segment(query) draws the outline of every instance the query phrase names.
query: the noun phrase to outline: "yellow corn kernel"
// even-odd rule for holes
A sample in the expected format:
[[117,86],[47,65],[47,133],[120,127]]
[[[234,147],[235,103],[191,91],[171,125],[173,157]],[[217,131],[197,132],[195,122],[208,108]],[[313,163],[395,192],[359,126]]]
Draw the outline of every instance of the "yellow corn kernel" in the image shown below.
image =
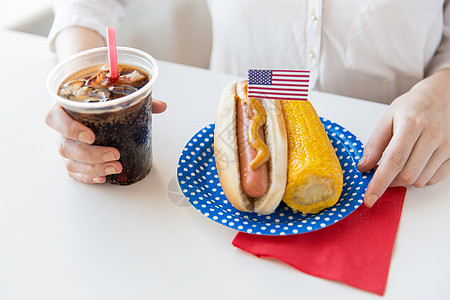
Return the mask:
[[281,103],[284,116],[288,139],[288,174],[286,190],[282,200],[290,207],[303,213],[316,213],[326,208],[333,206],[338,200],[342,191],[343,179],[343,173],[338,159],[322,124],[314,108],[309,101],[293,101],[283,100]]

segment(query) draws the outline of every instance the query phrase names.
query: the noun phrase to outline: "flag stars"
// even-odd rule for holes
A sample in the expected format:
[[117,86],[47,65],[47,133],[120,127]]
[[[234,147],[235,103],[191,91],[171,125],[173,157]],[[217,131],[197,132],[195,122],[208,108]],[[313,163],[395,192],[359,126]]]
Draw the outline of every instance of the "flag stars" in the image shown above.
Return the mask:
[[272,75],[272,70],[249,70],[248,77],[249,75],[249,84],[269,85],[273,82],[271,81]]

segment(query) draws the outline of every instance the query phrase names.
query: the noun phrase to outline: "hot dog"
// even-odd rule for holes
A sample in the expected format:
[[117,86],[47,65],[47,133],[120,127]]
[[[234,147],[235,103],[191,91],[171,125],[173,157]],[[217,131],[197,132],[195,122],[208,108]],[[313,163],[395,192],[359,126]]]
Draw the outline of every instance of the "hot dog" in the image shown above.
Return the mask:
[[241,211],[268,214],[273,213],[282,200],[290,207],[303,213],[316,213],[335,204],[339,199],[343,184],[343,172],[333,147],[319,118],[310,101],[297,101],[247,98],[247,81],[229,83],[223,91],[219,102],[215,125],[214,150],[219,178],[226,197],[234,207]]
[[[267,146],[265,144],[265,136],[263,126],[266,122],[267,116],[266,112],[259,99],[248,99],[246,91],[246,81],[237,82],[236,89],[238,99],[236,104],[237,124],[237,136],[239,159],[239,165],[242,188],[245,193],[251,197],[261,197],[266,193],[269,186],[269,181],[267,163],[270,156]],[[251,141],[259,138],[262,145],[258,151],[252,147]],[[254,122],[255,114],[253,110],[253,106],[258,106],[260,113],[258,117],[259,122]],[[251,126],[257,126],[254,131],[258,133],[258,136],[252,138],[252,130]],[[255,141],[255,146],[257,149],[257,144]]]
[[[270,214],[275,210],[281,201],[284,193],[286,183],[287,155],[287,140],[283,117],[279,101],[265,101],[247,97],[246,81],[230,83],[222,92],[215,124],[215,133],[214,148],[218,173],[222,187],[227,198],[233,206],[242,211],[256,212],[262,214]],[[251,144],[255,145],[254,149]]]

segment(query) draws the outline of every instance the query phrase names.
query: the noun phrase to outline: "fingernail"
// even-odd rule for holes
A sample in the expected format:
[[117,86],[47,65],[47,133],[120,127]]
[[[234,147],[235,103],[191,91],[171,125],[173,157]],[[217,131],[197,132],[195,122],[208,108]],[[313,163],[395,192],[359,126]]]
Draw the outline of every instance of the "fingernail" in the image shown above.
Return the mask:
[[116,170],[114,166],[107,166],[109,167],[105,168],[105,174],[109,175],[112,174],[118,173],[118,171]]
[[78,136],[78,139],[83,142],[86,143],[90,144],[91,142],[91,137],[89,133],[84,131],[82,132],[80,132]]
[[367,161],[367,156],[363,156],[358,163],[357,167],[363,164]]
[[103,161],[112,161],[117,160],[113,152],[108,152],[104,154],[103,157]]
[[100,179],[97,177],[95,177],[91,180],[95,183],[101,183]]
[[365,205],[370,208],[375,204],[378,199],[378,198],[375,194],[371,194],[370,196],[369,194],[365,201]]

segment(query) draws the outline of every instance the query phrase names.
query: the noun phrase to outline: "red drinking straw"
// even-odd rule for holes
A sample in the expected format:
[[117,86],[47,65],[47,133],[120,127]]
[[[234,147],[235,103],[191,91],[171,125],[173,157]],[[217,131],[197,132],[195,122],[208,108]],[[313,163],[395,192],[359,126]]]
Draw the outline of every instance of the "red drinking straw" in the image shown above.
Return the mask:
[[112,82],[118,78],[118,71],[117,52],[116,41],[115,28],[111,26],[106,26],[107,32],[107,38],[108,54],[110,70],[110,78]]

